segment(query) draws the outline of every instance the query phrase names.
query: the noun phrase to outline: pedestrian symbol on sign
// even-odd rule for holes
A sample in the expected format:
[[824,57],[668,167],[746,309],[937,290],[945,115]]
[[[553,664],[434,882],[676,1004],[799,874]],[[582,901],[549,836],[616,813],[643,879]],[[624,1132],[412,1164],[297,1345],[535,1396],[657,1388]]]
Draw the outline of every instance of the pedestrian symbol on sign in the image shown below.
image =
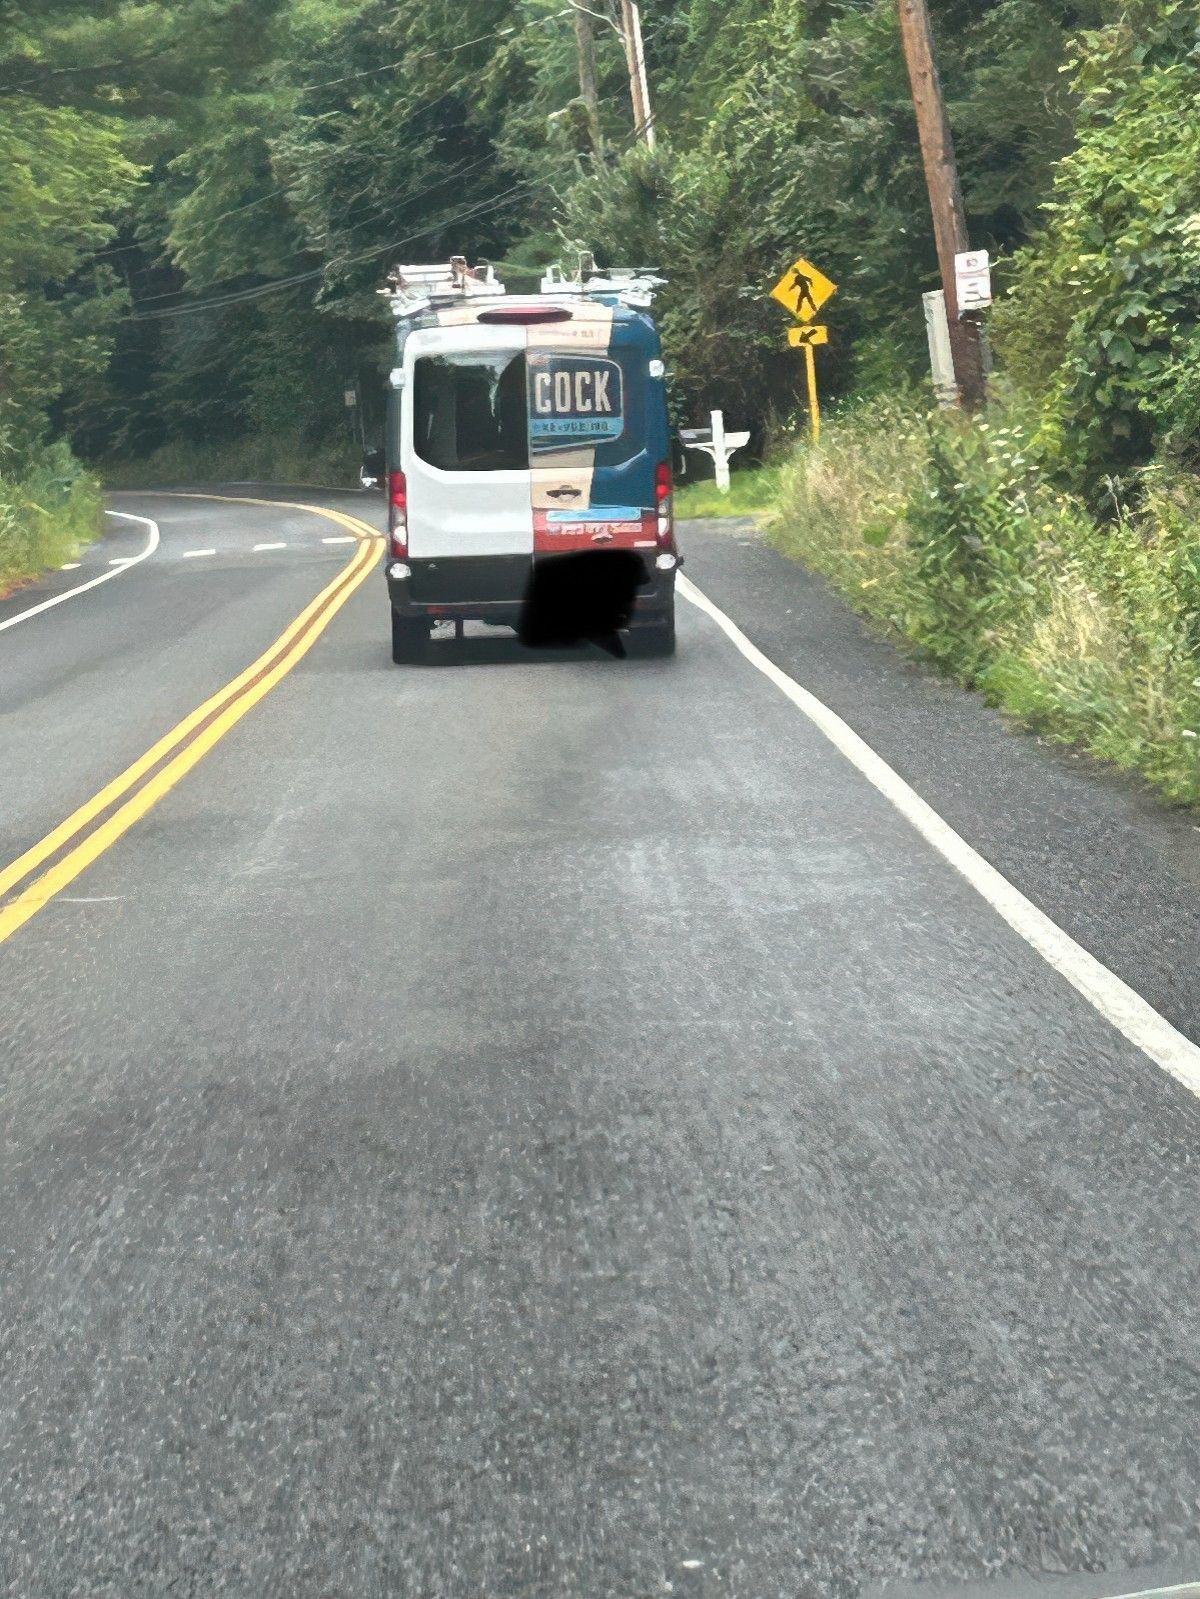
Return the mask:
[[822,306],[837,292],[837,286],[806,259],[800,257],[772,290],[772,296],[782,304],[801,322],[814,321]]
[[819,309],[813,298],[812,289],[812,279],[799,270],[795,270],[791,286],[797,297],[794,308],[796,316],[802,316],[805,303],[811,308],[811,314],[815,316]]

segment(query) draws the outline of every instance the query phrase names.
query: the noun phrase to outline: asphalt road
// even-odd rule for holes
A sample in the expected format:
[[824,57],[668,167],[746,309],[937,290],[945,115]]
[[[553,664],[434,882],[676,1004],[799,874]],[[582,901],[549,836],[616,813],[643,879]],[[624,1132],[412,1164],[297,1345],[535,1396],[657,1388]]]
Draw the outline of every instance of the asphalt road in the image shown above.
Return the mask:
[[[966,1582],[1001,1595],[1068,1571],[1105,1594],[1200,1570],[1200,1307],[1197,1303],[1200,1102],[1097,1015],[697,609],[682,603],[676,660],[615,662],[597,650],[533,657],[505,635],[442,643],[427,667],[390,665],[382,575],[373,571],[291,669],[164,796],[0,947],[0,1593],[27,1596],[411,1596],[415,1599],[792,1599]],[[162,544],[135,568],[4,630],[4,621],[144,547],[146,530],[128,523],[72,571],[0,604],[0,871],[253,661],[359,553],[340,525],[281,508],[131,496],[121,506],[159,521]],[[1195,863],[1188,824],[1152,813],[1132,792],[1000,729],[974,702],[884,658],[830,597],[737,530],[684,529],[689,575],[793,673],[826,628],[815,688],[864,734],[1038,903],[1196,1037],[1187,997],[1197,950],[1139,959],[1106,863],[1094,870],[1104,914],[1083,904],[1062,783],[1082,784],[1110,855],[1159,863],[1163,924],[1187,898],[1162,862]],[[995,823],[997,770],[1043,820],[1036,851]],[[1150,915],[1143,883],[1128,892],[1130,917]],[[376,519],[374,501],[328,500]]]

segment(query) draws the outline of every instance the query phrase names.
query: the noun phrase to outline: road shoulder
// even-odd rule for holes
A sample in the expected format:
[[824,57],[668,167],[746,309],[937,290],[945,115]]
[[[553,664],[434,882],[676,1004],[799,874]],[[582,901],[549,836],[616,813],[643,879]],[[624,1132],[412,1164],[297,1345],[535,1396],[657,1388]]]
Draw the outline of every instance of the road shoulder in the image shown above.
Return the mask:
[[1170,811],[1144,783],[1018,729],[974,695],[874,634],[820,578],[772,548],[749,520],[687,522],[680,528],[687,573],[769,657],[839,715],[980,853],[1041,909],[1190,1038],[1200,1039],[1200,823],[1191,813]]
[[134,521],[110,512],[105,517],[102,532],[93,542],[83,548],[72,561],[61,567],[49,569],[0,593],[0,627],[40,605],[78,589],[84,584],[115,570],[119,562],[134,562],[146,550],[148,529],[144,521]]

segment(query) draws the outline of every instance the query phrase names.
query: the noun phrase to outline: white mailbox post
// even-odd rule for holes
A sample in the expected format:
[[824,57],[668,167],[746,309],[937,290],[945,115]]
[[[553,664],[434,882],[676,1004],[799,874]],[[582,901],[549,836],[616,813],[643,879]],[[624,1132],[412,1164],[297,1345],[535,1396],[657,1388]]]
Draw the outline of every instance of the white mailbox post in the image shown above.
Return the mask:
[[729,461],[734,453],[748,444],[750,437],[750,431],[726,432],[722,410],[713,410],[711,414],[711,426],[706,429],[680,429],[680,440],[686,448],[703,451],[715,462],[717,488],[722,493],[728,493],[730,489]]

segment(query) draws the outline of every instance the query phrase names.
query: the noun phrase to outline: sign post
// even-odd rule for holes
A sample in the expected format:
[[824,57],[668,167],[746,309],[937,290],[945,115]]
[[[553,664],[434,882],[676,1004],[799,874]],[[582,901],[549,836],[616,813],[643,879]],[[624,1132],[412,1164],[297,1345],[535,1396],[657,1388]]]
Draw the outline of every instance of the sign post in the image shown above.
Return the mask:
[[716,480],[720,492],[724,494],[730,492],[731,482],[728,456],[726,452],[726,436],[722,410],[713,410],[710,415]]
[[828,343],[828,327],[814,322],[820,310],[837,291],[837,285],[805,258],[799,258],[786,272],[772,291],[772,297],[785,306],[802,325],[788,330],[789,347],[802,349],[805,357],[810,424],[813,443],[819,446],[821,423],[814,348]]
[[812,441],[815,447],[820,445],[821,421],[814,352],[811,344],[804,344],[804,350],[807,372],[807,384]]

